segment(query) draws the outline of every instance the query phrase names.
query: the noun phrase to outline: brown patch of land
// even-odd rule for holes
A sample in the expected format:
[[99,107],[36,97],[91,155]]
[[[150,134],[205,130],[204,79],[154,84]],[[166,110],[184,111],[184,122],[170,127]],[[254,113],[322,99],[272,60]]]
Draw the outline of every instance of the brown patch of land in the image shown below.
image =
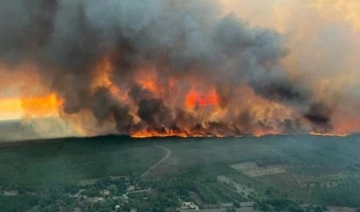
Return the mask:
[[260,167],[254,162],[244,162],[246,163],[242,163],[230,165],[230,166],[238,171],[243,173],[250,177],[258,177],[262,176],[271,175],[277,174],[286,173],[286,171],[282,166],[274,165],[264,167]]

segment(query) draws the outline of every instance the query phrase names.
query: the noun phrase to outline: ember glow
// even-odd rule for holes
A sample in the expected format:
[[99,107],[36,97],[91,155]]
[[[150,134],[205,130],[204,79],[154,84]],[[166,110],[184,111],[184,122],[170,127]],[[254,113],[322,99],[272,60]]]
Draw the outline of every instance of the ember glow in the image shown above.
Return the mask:
[[[346,73],[354,73],[357,62],[345,57],[337,65],[328,66],[326,62],[333,63],[334,57],[327,55],[334,44],[315,43],[320,39],[311,34],[312,27],[306,27],[302,30],[291,30],[286,21],[288,12],[279,13],[282,7],[290,10],[296,1],[282,1],[278,4],[268,3],[258,7],[248,1],[237,0],[215,1],[211,4],[204,0],[183,2],[170,0],[156,0],[151,3],[133,1],[59,0],[21,1],[3,0],[0,4],[1,19],[10,21],[0,26],[0,119],[58,117],[68,121],[84,135],[92,135],[114,133],[130,135],[134,137],[168,136],[193,137],[215,136],[219,137],[250,135],[257,136],[287,134],[342,135],[359,132],[360,122],[354,109],[360,106],[359,95],[356,91],[359,85],[358,81],[339,73],[345,68]],[[328,16],[329,10],[338,11],[348,7],[346,3],[336,4],[340,8],[325,7],[325,1],[318,1],[315,5],[309,3],[299,9],[309,12],[320,11],[318,19]],[[359,30],[355,13],[349,13],[348,19],[334,20],[329,25],[337,23],[351,24],[353,32]],[[351,53],[360,52],[360,41],[351,38],[359,47],[352,45]],[[262,8],[266,13],[250,12]],[[308,45],[298,43],[308,39]],[[319,24],[314,20],[305,24]],[[353,66],[346,66],[344,60]],[[269,16],[265,21],[263,15]],[[242,8],[240,13],[236,8]]]

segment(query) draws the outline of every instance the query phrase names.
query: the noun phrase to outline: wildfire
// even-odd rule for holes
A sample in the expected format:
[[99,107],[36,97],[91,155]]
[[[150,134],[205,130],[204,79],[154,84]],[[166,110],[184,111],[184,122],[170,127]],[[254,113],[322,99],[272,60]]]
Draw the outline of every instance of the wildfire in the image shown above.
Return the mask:
[[22,114],[21,102],[20,99],[16,98],[2,98],[4,99],[0,99],[0,120],[4,120],[17,119],[21,118]]
[[190,137],[185,133],[180,133],[174,132],[162,133],[147,131],[143,131],[139,132],[135,132],[131,134],[131,137],[136,138],[140,138],[157,137],[171,137],[173,136],[186,138],[184,137]]
[[48,95],[32,97],[19,97],[0,99],[0,107],[1,113],[0,120],[13,119],[17,119],[22,117],[27,118],[46,117],[59,116],[59,112],[61,111],[61,107],[64,102],[55,95],[57,94],[50,94]]
[[322,136],[327,137],[325,136],[334,137],[346,137],[350,135],[351,134],[341,133],[323,133],[315,132],[311,132],[308,134],[315,136]]
[[280,135],[281,133],[276,130],[258,130],[254,132],[253,136],[256,137],[261,137],[269,135]]
[[96,89],[102,87],[106,87],[112,94],[112,95],[120,101],[122,101],[125,97],[119,87],[114,84],[112,80],[113,71],[113,67],[109,56],[105,56],[95,65],[94,70],[94,75],[92,80],[91,89],[92,91],[96,91]]
[[[182,137],[213,137],[240,136],[244,134],[250,134],[257,137],[283,134],[287,131],[276,128],[277,124],[275,118],[283,122],[289,117],[293,117],[293,112],[290,107],[275,102],[269,101],[256,95],[248,86],[241,86],[238,93],[234,93],[237,97],[225,107],[216,89],[210,84],[192,79],[172,77],[165,83],[158,79],[158,72],[154,67],[138,69],[135,75],[135,81],[142,89],[150,92],[153,97],[162,99],[164,106],[171,110],[170,117],[180,104],[188,114],[184,117],[191,116],[176,124],[177,130],[159,124],[161,130],[149,127],[128,130],[129,135],[135,138],[158,137],[167,137],[171,136]],[[8,79],[6,83],[14,85],[18,83],[21,88],[21,92],[24,92],[24,85],[32,91],[36,91],[33,95],[28,94],[4,98],[0,98],[0,119],[55,117],[60,117],[71,120],[75,129],[83,135],[94,135],[94,131],[100,134],[109,131],[116,117],[111,117],[107,122],[96,126],[96,120],[90,110],[85,110],[76,114],[67,115],[62,112],[64,101],[56,92],[49,92],[47,86],[43,85],[36,73],[36,69],[31,68],[29,73],[29,65],[23,65],[21,69],[27,71],[33,79],[38,79],[33,82],[26,80],[25,74],[19,74],[19,79],[15,84]],[[128,95],[129,89],[126,83],[122,86],[114,83],[113,75],[115,71],[110,57],[104,56],[94,67],[94,73],[90,89],[95,93],[98,88],[106,88],[116,100],[121,104],[129,106],[130,113],[134,119],[135,124],[143,124],[141,118],[138,114],[139,108]],[[314,131],[309,134],[319,136],[347,136],[349,127],[348,122],[336,117],[337,128],[330,132],[321,133]],[[236,122],[236,117],[246,109],[251,118],[248,122],[248,128],[244,127],[242,121]],[[90,124],[99,128],[97,129],[82,127]],[[190,89],[184,88],[184,81],[188,81]],[[241,129],[237,132],[233,131],[235,128]],[[237,102],[243,103],[237,106]],[[154,120],[160,119],[157,116]],[[121,117],[118,121],[122,122]]]
[[159,87],[156,83],[156,77],[157,79],[156,72],[153,67],[150,68],[138,70],[135,81],[144,89],[148,90],[154,94],[160,94],[164,92],[164,90],[160,88]]
[[36,66],[28,62],[24,62],[14,67],[6,66],[0,64],[0,97],[2,93],[6,93],[9,96],[0,98],[0,120],[43,117],[58,116],[62,110],[63,100],[57,96],[56,92],[50,92],[46,83],[43,83],[39,74]]
[[192,137],[192,138],[211,137],[215,137],[219,138],[222,137],[226,137],[225,135],[217,134],[214,135],[198,134],[190,132],[178,132],[172,131],[166,132],[148,131],[141,131],[139,132],[135,132],[131,134],[131,137],[136,138],[140,138],[159,137],[176,137],[187,138]]
[[[251,12],[258,4],[240,0],[241,7],[232,7],[236,2],[224,0],[224,8],[249,8],[233,15],[222,14],[220,0],[218,5],[206,2],[183,5],[162,0],[155,4],[138,4],[133,1],[125,2],[131,10],[124,10],[122,1],[98,5],[98,1],[78,1],[75,6],[69,1],[48,6],[36,4],[30,14],[20,11],[29,3],[9,5],[11,11],[19,11],[15,14],[27,22],[5,22],[2,26],[6,32],[3,36],[15,39],[0,39],[0,119],[35,119],[43,117],[60,117],[67,123],[74,123],[71,127],[87,136],[111,133],[124,134],[139,138],[176,136],[181,137],[217,137],[251,135],[257,136],[304,133],[319,136],[346,136],[360,131],[360,122],[355,111],[360,105],[358,92],[359,84],[356,75],[344,74],[349,67],[358,67],[357,57],[348,58],[343,52],[331,51],[339,48],[340,40],[346,44],[344,50],[350,55],[359,55],[357,34],[350,36],[348,30],[356,32],[360,29],[360,17],[357,12],[358,4],[348,4],[346,0],[331,0],[334,6],[329,6],[325,0],[316,0],[313,6],[299,8],[316,21],[301,20],[296,24],[304,27],[289,30],[295,34],[288,38],[287,24],[294,21],[291,12],[283,13],[271,3],[264,5],[275,18],[263,19],[264,12]],[[338,30],[338,35],[324,41],[323,36]],[[349,23],[352,27],[337,28],[338,22]],[[319,18],[323,22],[335,27],[328,29],[327,25],[315,23]],[[248,24],[246,20],[238,20],[238,16],[254,21]],[[292,7],[293,3],[286,3],[284,7]],[[211,8],[208,13],[203,13],[204,8]],[[5,17],[12,18],[13,13],[7,13]],[[261,14],[260,18],[253,18],[254,14]],[[144,14],[140,19],[136,14]],[[24,33],[18,33],[19,29],[23,29]]]
[[31,118],[36,117],[59,116],[59,112],[63,103],[63,101],[56,96],[57,95],[53,93],[51,94],[42,96],[34,97],[26,97],[21,99],[21,103],[23,111],[24,111],[25,117]]
[[187,108],[192,108],[210,106],[218,106],[219,104],[219,99],[217,94],[215,90],[213,90],[208,94],[202,95],[198,92],[197,91],[192,89],[187,95],[186,97],[185,104]]

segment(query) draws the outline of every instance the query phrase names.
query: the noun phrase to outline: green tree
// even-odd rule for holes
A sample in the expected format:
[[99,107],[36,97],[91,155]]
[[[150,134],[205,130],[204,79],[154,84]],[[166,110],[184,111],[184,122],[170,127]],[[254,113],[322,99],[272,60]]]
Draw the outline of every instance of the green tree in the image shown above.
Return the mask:
[[108,187],[108,188],[112,196],[113,195],[114,195],[118,193],[118,189],[116,185],[112,184]]
[[228,208],[227,207],[226,212],[235,212],[236,211],[235,208]]
[[241,205],[238,201],[234,200],[233,203],[234,207],[239,208],[241,208]]
[[323,212],[324,211],[322,207],[320,206],[316,206],[314,210],[314,212]]

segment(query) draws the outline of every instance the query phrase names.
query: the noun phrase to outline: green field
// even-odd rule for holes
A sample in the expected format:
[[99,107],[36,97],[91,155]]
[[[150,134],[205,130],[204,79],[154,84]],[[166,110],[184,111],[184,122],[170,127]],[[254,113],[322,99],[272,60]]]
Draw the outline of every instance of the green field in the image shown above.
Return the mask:
[[[221,208],[228,203],[232,203],[234,207],[243,202],[252,202],[257,205],[252,209],[266,210],[317,211],[333,206],[356,208],[360,206],[360,136],[336,137],[303,136],[270,136],[258,138],[247,137],[239,138],[183,138],[135,139],[119,136],[109,136],[83,139],[75,138],[8,144],[2,144],[0,148],[0,211],[10,211],[14,208],[21,210],[58,210],[66,208],[70,211],[75,207],[85,207],[89,210],[109,209],[118,203],[126,210],[134,207],[141,211],[149,211],[153,207],[170,210],[180,206],[181,201],[191,201],[203,208]],[[101,197],[98,191],[115,189],[112,200],[105,198],[102,203],[87,203],[76,199],[68,200],[68,194],[83,190],[83,198]],[[120,204],[117,197],[127,193],[129,201]],[[237,170],[230,165],[238,164],[246,169]],[[46,195],[55,196],[52,201],[44,201]],[[136,188],[139,192],[128,191],[133,184]],[[9,195],[13,190],[18,191],[13,195]],[[166,150],[169,157],[165,157]],[[153,168],[144,174],[152,166]]]
[[13,144],[7,144],[0,147],[0,184],[5,185],[44,186],[61,186],[75,184],[84,179],[104,177],[114,175],[138,175],[148,168],[152,164],[161,158],[161,150],[150,144],[143,142],[132,141],[126,137],[97,137],[99,138],[77,139],[59,139],[51,141],[32,142]]

